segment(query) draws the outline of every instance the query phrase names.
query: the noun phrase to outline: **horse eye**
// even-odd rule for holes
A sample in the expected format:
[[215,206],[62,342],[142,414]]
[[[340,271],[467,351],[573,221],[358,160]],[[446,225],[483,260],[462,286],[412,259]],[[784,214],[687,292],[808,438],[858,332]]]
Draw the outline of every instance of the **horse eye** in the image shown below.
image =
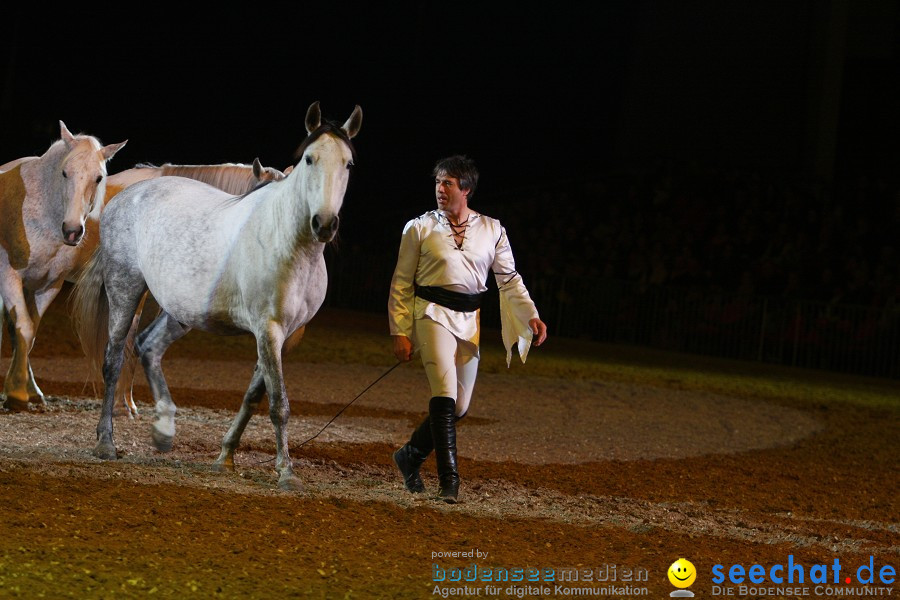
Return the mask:
[[350,170],[354,165],[353,161],[348,161],[347,165],[347,169]]
[[310,156],[306,156],[305,161],[307,165],[311,165],[312,163],[313,162],[311,157]]
[[65,170],[62,173],[63,177],[66,178],[67,178],[67,174]]
[[100,183],[102,179],[102,175],[98,175],[96,179],[95,183],[98,184]]

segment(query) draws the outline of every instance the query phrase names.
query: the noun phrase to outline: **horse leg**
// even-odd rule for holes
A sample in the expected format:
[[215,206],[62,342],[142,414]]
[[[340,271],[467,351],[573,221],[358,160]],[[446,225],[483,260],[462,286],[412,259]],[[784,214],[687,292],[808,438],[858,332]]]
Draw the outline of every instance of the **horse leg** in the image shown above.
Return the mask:
[[[11,347],[11,358],[14,353],[16,346],[15,347],[16,333],[14,323],[4,306],[2,296],[0,296],[0,355],[2,355],[2,337],[5,330],[10,341]],[[5,383],[4,385],[3,392],[4,396],[0,396],[0,400],[5,400]],[[9,379],[9,375],[8,373],[4,380],[5,381]],[[9,366],[12,367],[12,359]],[[5,406],[2,402],[0,406]]]
[[281,329],[270,322],[264,334],[257,336],[259,362],[269,399],[270,417],[275,430],[276,444],[276,469],[279,474],[278,485],[281,489],[288,491],[303,491],[303,486],[299,478],[294,474],[292,462],[289,453],[287,436],[290,408],[283,377],[282,360],[282,350],[284,342],[284,335]]
[[[248,422],[257,409],[260,402],[266,390],[262,366],[257,364],[249,387],[244,397],[241,408],[232,425],[223,440],[222,450],[213,468],[218,471],[229,470],[234,471],[233,456]],[[285,342],[283,346],[282,355],[287,354],[303,337],[305,330],[305,326],[295,331]]]
[[[63,280],[60,281],[47,288],[36,293],[33,307],[33,311],[30,315],[32,320],[35,336],[39,325],[42,318],[49,306],[58,294],[62,287]],[[28,354],[30,354],[30,349],[26,357],[28,376],[27,388],[29,395],[29,401],[42,406],[46,404],[44,395],[36,383]]]
[[[10,367],[12,366],[12,356],[14,355],[16,348],[16,331],[14,322],[3,304],[2,296],[0,299],[0,318],[2,318],[2,327],[0,327],[0,353],[2,353],[2,336],[4,331],[5,331],[10,341],[11,346],[10,353],[11,358]],[[9,374],[7,374],[5,380],[9,379]],[[3,392],[5,395],[5,385]]]
[[[27,411],[31,395],[29,391],[29,381],[33,381],[28,360],[28,354],[33,344],[37,326],[31,316],[37,313],[34,295],[23,288],[19,278],[11,277],[0,283],[0,290],[6,312],[12,350],[11,362],[4,382],[3,391],[5,398],[4,407],[12,411]],[[36,402],[43,403],[43,397],[39,396]]]
[[190,328],[179,323],[166,312],[162,312],[138,337],[136,349],[140,359],[155,402],[156,420],[152,426],[151,435],[154,446],[161,452],[168,452],[172,448],[175,432],[175,419],[176,407],[173,401],[161,368],[161,360],[168,347],[175,341],[189,332]]
[[142,280],[132,281],[125,281],[123,277],[107,287],[109,303],[109,339],[104,356],[103,373],[105,391],[97,428],[97,444],[93,452],[94,456],[107,460],[115,460],[117,455],[113,437],[113,411],[115,403],[117,386],[124,359],[125,341],[144,289]]
[[126,354],[121,375],[117,387],[117,397],[122,399],[122,403],[129,418],[134,419],[139,413],[133,395],[133,385],[136,369],[136,338],[143,310],[148,293],[144,293],[134,317],[126,339]]
[[257,409],[266,389],[261,366],[257,364],[250,384],[244,396],[240,410],[223,440],[221,452],[213,467],[215,471],[234,470],[234,463],[233,456],[248,422]]

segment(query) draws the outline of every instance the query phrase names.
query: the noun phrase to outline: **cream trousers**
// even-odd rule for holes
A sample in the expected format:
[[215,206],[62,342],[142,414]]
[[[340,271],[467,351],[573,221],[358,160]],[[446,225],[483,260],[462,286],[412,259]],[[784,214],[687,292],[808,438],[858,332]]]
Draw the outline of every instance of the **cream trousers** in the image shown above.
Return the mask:
[[422,362],[431,388],[432,397],[438,396],[453,398],[456,402],[455,413],[458,418],[464,416],[468,409],[475,383],[479,361],[478,350],[472,343],[460,340],[440,324],[428,318],[423,318],[415,321],[416,342],[420,350]]

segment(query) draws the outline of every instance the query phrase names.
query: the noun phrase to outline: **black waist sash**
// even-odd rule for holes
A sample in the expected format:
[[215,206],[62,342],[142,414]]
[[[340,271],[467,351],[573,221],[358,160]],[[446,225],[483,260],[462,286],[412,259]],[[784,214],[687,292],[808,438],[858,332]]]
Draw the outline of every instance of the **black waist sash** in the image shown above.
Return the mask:
[[450,309],[462,312],[474,312],[480,308],[484,293],[468,294],[447,290],[443,288],[430,286],[416,286],[416,296],[435,303]]

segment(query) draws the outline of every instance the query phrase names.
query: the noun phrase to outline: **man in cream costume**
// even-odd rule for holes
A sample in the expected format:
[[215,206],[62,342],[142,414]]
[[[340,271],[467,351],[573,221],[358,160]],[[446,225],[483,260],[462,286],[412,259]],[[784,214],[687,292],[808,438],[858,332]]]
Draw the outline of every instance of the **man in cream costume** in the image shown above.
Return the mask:
[[437,161],[434,169],[437,209],[409,221],[404,228],[388,301],[389,320],[394,352],[399,361],[409,361],[416,350],[420,352],[432,395],[429,405],[429,414],[413,433],[408,443],[394,453],[393,457],[410,492],[421,493],[426,491],[418,470],[434,449],[440,485],[437,497],[451,504],[457,501],[460,480],[457,467],[456,422],[466,414],[472,396],[479,360],[480,304],[489,274],[493,273],[499,289],[502,335],[509,365],[515,345],[524,364],[533,338],[536,346],[546,339],[546,329],[515,266],[514,259],[505,230],[497,220],[480,214],[469,208],[468,203],[477,185],[478,172],[473,162],[465,156],[454,156]]

